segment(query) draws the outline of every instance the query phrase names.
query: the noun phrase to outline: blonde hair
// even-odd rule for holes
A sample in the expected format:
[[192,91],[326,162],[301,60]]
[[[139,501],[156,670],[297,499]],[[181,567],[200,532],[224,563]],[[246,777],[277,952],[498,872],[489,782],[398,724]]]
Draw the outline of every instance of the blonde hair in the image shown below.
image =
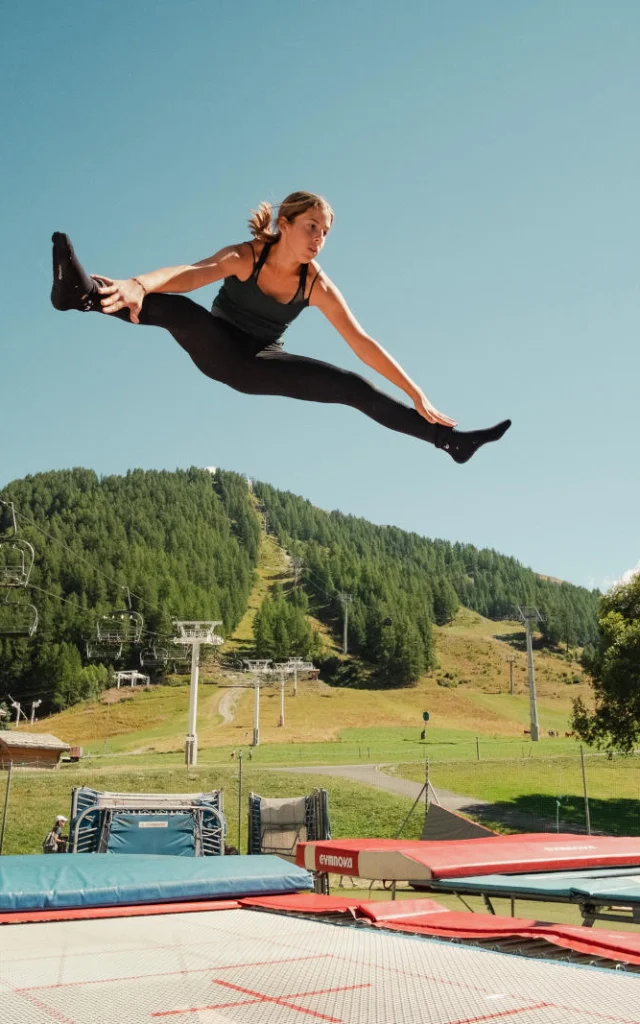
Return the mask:
[[277,224],[278,219],[282,217],[291,222],[299,215],[314,207],[319,207],[325,211],[333,223],[334,213],[330,205],[324,197],[305,191],[297,191],[287,196],[280,204],[275,215],[272,204],[265,201],[261,202],[256,210],[252,210],[248,223],[251,233],[258,241],[269,242],[277,242],[281,236]]

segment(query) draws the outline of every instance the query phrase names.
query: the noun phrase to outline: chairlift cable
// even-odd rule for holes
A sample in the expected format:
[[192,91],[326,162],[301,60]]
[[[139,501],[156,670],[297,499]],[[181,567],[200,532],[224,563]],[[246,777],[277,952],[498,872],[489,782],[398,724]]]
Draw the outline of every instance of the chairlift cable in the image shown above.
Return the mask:
[[35,528],[52,542],[58,544],[73,556],[86,564],[107,581],[116,585],[119,589],[123,589],[127,591],[130,597],[134,597],[143,604],[146,602],[138,595],[130,590],[127,586],[120,583],[100,570],[91,562],[82,555],[70,548],[59,539],[54,537],[32,520],[16,509],[14,502],[9,502],[0,497],[0,504],[6,506],[13,505],[16,516]]

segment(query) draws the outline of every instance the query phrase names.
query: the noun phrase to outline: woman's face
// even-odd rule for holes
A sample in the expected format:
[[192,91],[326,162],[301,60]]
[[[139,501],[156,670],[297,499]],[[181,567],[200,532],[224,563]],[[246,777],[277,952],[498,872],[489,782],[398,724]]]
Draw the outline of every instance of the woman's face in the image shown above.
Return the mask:
[[292,221],[281,218],[278,225],[281,232],[282,238],[297,260],[301,263],[308,263],[317,257],[323,246],[331,226],[331,216],[323,206],[314,206],[300,214]]

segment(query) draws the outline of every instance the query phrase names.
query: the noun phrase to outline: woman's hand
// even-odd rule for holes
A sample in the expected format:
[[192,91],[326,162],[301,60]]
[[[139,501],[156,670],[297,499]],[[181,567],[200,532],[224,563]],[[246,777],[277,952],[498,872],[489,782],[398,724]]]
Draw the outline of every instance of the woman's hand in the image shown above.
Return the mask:
[[98,291],[101,297],[102,312],[106,314],[113,314],[124,308],[129,308],[131,323],[139,324],[139,315],[144,297],[146,293],[144,287],[136,279],[120,280],[114,280],[102,275],[92,275],[93,279],[99,284]]
[[417,390],[412,396],[416,409],[428,422],[441,424],[448,427],[454,427],[458,424],[454,419],[440,412],[434,407],[421,390]]

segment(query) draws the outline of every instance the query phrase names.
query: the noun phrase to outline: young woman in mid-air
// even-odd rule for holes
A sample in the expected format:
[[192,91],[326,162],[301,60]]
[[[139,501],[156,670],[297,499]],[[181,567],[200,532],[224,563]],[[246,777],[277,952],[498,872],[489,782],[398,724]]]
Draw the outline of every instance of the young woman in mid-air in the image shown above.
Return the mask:
[[[316,262],[333,222],[333,211],[324,198],[307,192],[294,192],[281,203],[274,224],[271,205],[263,202],[248,222],[254,241],[230,245],[198,263],[161,269],[125,280],[87,275],[77,259],[68,236],[57,232],[52,236],[54,280],[51,298],[55,309],[103,312],[136,324],[166,328],[205,375],[247,394],[274,395],[354,407],[388,428],[425,440],[444,450],[457,462],[465,463],[483,444],[500,439],[510,425],[509,419],[487,429],[465,432],[454,429],[457,422],[437,410],[401,367],[357,322],[340,292]],[[317,306],[361,360],[407,394],[414,409],[390,396],[359,375],[318,360],[282,351],[284,329],[308,306]],[[180,293],[189,292],[223,279],[210,312]]]

